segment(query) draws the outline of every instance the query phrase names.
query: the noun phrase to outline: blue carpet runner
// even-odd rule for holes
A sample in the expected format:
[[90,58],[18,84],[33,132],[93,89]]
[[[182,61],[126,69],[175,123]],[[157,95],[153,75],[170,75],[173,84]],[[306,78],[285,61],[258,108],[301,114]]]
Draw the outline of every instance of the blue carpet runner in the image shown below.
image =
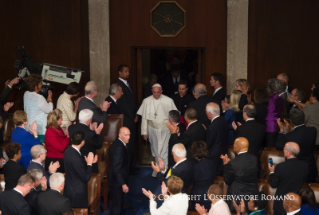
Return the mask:
[[[151,167],[139,167],[138,175],[130,175],[128,186],[129,186],[129,193],[125,195],[124,199],[123,210],[123,215],[149,215],[149,200],[142,192],[142,187],[155,193],[161,193],[161,188],[157,178],[154,178],[151,176],[153,171]],[[101,201],[101,215],[109,215],[111,206],[112,208],[112,203],[110,202],[107,213],[103,213],[103,204]],[[158,208],[162,202],[158,202]]]

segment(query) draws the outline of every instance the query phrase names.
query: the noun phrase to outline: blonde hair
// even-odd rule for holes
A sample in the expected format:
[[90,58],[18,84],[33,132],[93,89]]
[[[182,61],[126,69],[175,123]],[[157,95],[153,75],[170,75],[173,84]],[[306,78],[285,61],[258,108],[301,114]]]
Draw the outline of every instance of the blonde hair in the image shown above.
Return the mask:
[[249,90],[250,86],[250,85],[246,79],[237,79],[236,81],[241,88],[244,84]]
[[167,186],[170,193],[174,195],[180,193],[183,187],[183,183],[182,179],[176,176],[173,176],[169,177],[169,178],[167,182]]
[[59,126],[57,122],[61,117],[62,119],[62,111],[58,109],[56,109],[52,111],[48,114],[47,119],[47,125],[46,127],[47,129],[51,127],[51,126],[55,128],[56,129],[58,129]]
[[22,110],[18,110],[14,112],[13,117],[13,121],[16,126],[20,126],[21,125],[25,122],[28,121],[26,112],[25,112]]
[[240,111],[239,107],[239,103],[240,99],[242,93],[238,90],[234,90],[231,94],[230,97],[230,101],[229,105],[231,109],[232,109],[236,112],[239,112]]

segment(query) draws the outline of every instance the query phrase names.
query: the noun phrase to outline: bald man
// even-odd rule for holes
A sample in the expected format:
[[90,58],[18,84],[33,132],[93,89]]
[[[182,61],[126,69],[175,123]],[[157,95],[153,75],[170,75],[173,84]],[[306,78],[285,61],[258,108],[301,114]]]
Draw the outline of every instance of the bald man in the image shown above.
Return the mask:
[[[300,150],[298,144],[293,142],[289,142],[285,144],[284,151],[284,155],[287,160],[284,162],[277,164],[279,165],[268,166],[270,172],[269,181],[270,186],[277,189],[275,194],[277,198],[283,198],[287,193],[291,192],[298,193],[306,179],[308,174],[308,166],[306,162],[297,159],[296,157],[299,153]],[[283,206],[283,200],[275,200],[273,208],[275,214],[281,214],[285,213]]]
[[287,214],[294,215],[302,215],[303,213],[302,214],[300,207],[301,209],[301,199],[299,195],[291,192],[291,193],[286,194],[283,203],[283,207]]
[[[230,160],[226,154],[221,156],[224,166],[224,173],[223,177],[225,182],[228,186],[227,195],[232,195],[234,198],[240,195],[257,195],[258,193],[257,181],[258,175],[258,164],[256,156],[252,155],[253,154],[248,153],[249,144],[247,139],[243,137],[238,137],[240,138],[235,139],[233,149],[237,155],[234,159]],[[231,210],[232,214],[237,212],[236,211],[231,200],[226,201],[228,205]],[[244,198],[246,207],[248,209],[247,203],[249,198]],[[235,202],[239,205],[240,200]]]
[[211,102],[213,102],[219,104],[221,103],[217,100],[217,99],[209,97],[207,94],[206,86],[203,84],[201,83],[199,83],[195,85],[193,92],[193,94],[196,100],[190,103],[189,102],[188,108],[193,108],[196,110],[198,117],[197,116],[198,121],[208,127],[210,123],[210,120],[207,118],[205,108],[206,110],[206,105]]
[[109,184],[109,188],[112,200],[112,206],[110,214],[117,215],[121,214],[122,206],[123,202],[124,194],[129,192],[129,188],[127,184],[128,183],[129,169],[129,156],[127,148],[127,144],[129,143],[130,135],[130,130],[126,127],[122,127],[119,132],[119,138],[113,142],[110,148],[110,168],[108,174]]
[[[163,90],[160,84],[154,84],[152,87],[152,96],[145,98],[137,113],[138,115],[142,116],[141,133],[144,140],[149,140],[151,146],[152,156],[155,157],[155,160],[158,164],[158,158],[162,159],[166,165],[167,169],[168,159],[168,144],[170,137],[171,133],[166,125],[169,120],[169,111],[177,109],[172,99],[162,94]],[[154,178],[158,174],[154,171],[152,175]]]

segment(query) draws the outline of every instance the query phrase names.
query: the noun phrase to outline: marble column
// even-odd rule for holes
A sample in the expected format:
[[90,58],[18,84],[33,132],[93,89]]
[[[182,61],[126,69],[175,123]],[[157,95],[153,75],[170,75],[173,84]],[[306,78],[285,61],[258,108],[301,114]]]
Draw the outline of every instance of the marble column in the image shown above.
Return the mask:
[[248,10],[249,0],[227,0],[227,93],[230,94],[235,86],[235,81],[240,78],[244,78],[247,79],[247,69],[248,53]]
[[90,61],[90,80],[94,80],[98,88],[98,95],[94,100],[97,105],[102,103],[107,96],[110,84],[110,48],[109,25],[109,0],[88,0],[89,20],[89,39]]

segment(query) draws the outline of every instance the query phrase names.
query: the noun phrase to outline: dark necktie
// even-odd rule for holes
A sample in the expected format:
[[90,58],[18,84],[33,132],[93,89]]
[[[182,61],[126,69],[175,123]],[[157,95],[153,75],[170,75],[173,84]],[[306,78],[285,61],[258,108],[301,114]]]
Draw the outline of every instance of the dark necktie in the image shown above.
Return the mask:
[[175,86],[177,90],[178,88],[178,82],[176,77],[175,79]]
[[179,109],[180,112],[182,109],[182,103],[183,97],[180,96]]

